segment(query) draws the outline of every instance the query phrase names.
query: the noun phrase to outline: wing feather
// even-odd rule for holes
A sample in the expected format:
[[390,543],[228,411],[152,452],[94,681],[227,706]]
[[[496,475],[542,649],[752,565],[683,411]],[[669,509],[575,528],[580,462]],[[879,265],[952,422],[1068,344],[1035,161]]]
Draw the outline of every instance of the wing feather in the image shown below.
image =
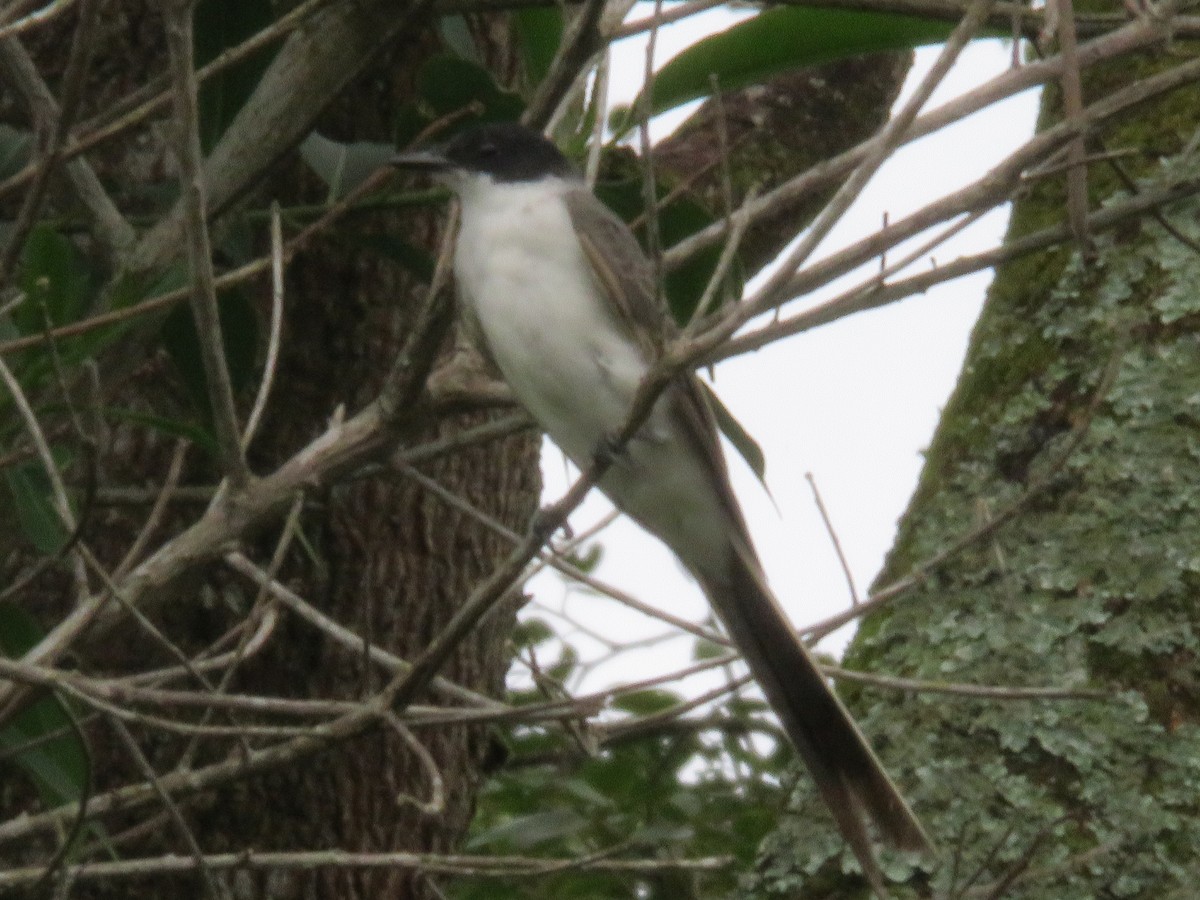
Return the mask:
[[[620,218],[585,188],[581,187],[566,194],[566,205],[581,246],[614,322],[638,344],[651,362],[660,356],[667,342],[679,333],[656,292],[654,269],[632,232]],[[729,518],[748,548],[749,542],[743,517],[730,485],[713,412],[695,375],[685,372],[668,391],[664,400],[675,414],[672,418],[681,425],[685,439],[706,463]]]

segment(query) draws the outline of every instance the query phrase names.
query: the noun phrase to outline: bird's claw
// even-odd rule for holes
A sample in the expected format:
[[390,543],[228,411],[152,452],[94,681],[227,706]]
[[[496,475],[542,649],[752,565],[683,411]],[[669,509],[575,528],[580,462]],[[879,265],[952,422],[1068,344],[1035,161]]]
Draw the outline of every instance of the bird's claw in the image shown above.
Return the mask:
[[616,434],[605,434],[597,443],[593,453],[596,464],[605,468],[611,467],[627,455],[627,447],[618,438]]
[[561,530],[569,541],[574,536],[572,528],[563,516],[560,502],[541,508],[533,515],[531,523],[531,534],[539,539],[542,544],[547,543],[556,531]]

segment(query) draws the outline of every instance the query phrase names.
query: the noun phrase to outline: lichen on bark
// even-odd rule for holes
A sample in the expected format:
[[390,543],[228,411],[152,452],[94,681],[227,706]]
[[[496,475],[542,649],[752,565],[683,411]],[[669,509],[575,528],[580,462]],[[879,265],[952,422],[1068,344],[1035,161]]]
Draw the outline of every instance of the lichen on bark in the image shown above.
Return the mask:
[[[878,584],[893,582],[1037,487],[1019,516],[938,568],[919,588],[865,621],[848,654],[846,666],[942,682],[1101,688],[1109,700],[984,700],[843,686],[842,693],[919,813],[941,851],[935,861],[885,857],[898,896],[956,896],[967,887],[1030,900],[1189,896],[1200,873],[1200,690],[1198,686],[1200,534],[1200,331],[1199,201],[1192,199],[1161,211],[1176,233],[1151,217],[1096,239],[1091,249],[1066,248],[1002,267],[971,340],[964,369],[927,456],[925,471]],[[862,897],[867,895],[818,805],[801,784],[792,812],[767,845],[759,871],[744,886],[751,896]],[[1141,110],[1104,136],[1107,147],[1137,149],[1132,169],[1144,186],[1198,170],[1200,157],[1180,151],[1200,120],[1194,91]],[[1062,213],[1061,184],[1048,181],[1016,204],[1010,235],[1023,234]],[[1089,172],[1094,203],[1120,199],[1120,181],[1094,164]],[[1099,74],[1090,92],[1136,77],[1147,62]]]

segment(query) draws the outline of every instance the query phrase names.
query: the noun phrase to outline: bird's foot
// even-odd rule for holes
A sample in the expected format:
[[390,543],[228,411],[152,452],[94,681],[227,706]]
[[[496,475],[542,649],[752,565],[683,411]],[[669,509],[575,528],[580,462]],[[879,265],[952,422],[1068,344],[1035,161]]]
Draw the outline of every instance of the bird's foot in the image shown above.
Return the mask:
[[530,528],[531,533],[542,544],[548,542],[555,532],[561,530],[569,541],[574,535],[572,528],[564,516],[563,504],[559,502],[541,508],[533,515]]
[[610,433],[601,437],[593,450],[593,457],[597,466],[607,469],[627,457],[628,448],[627,444],[620,442],[618,434]]

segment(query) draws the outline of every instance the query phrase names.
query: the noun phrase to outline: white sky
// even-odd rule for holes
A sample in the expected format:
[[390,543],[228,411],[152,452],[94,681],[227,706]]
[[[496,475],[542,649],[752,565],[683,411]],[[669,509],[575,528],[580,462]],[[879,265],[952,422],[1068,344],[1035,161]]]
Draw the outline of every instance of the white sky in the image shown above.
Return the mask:
[[[814,505],[804,473],[812,471],[834,523],[861,595],[877,574],[919,475],[922,457],[961,366],[967,339],[991,276],[989,272],[935,288],[927,294],[778,342],[765,350],[724,363],[717,368],[715,386],[728,408],[760,443],[767,458],[767,481],[779,511],[735,452],[726,447],[736,486],[771,584],[795,624],[802,626],[839,612],[850,603],[844,576]],[[980,176],[1032,133],[1038,96],[1031,91],[906,148],[890,160],[818,253],[822,255],[878,228],[885,210],[893,220]],[[597,576],[673,614],[700,621],[709,613],[703,595],[662,544],[625,519],[602,534],[605,557]],[[620,644],[665,633],[668,627],[566,583],[558,574],[542,573],[529,582],[537,601],[525,614],[545,615],[547,609],[565,609],[573,621]],[[690,661],[693,641],[687,636],[599,667],[584,683],[590,689],[665,673]],[[1011,45],[995,40],[972,43],[927,109],[1005,70],[1011,63]],[[644,39],[634,38],[615,48],[611,102],[629,102],[644,64]],[[937,252],[944,261],[1000,242],[1008,219],[1006,211],[989,216]],[[732,14],[717,9],[690,29],[669,28],[659,35],[658,65],[704,34],[735,20]],[[548,443],[543,456],[547,502],[557,498],[570,482],[562,455]],[[581,531],[610,508],[595,491],[571,521]],[[906,96],[937,55],[937,47],[921,50],[904,92]],[[568,629],[568,638],[587,655],[603,655],[604,646]],[[839,654],[851,634],[848,628],[824,641],[822,649]],[[640,3],[630,17],[646,16],[654,7]],[[793,311],[819,298],[803,298]]]

